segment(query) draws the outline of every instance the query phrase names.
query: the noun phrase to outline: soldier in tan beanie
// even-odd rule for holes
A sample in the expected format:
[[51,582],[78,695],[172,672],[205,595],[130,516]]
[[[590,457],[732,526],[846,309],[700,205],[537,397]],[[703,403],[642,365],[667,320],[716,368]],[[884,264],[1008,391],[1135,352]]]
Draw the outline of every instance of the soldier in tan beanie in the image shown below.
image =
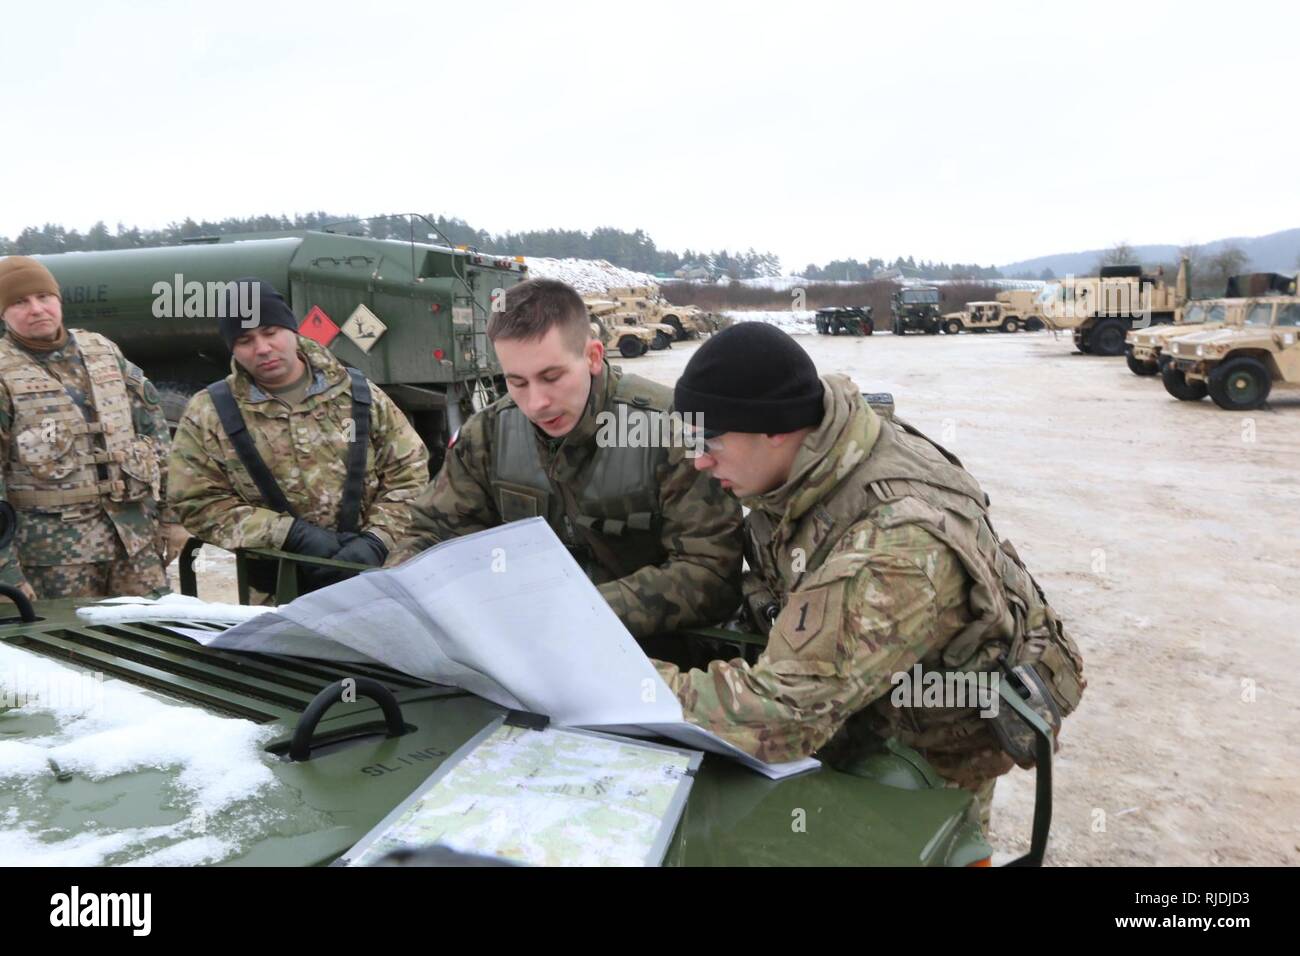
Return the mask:
[[163,510],[163,467],[169,450],[169,437],[156,390],[110,340],[92,332],[64,329],[60,289],[52,273],[36,259],[14,256],[0,260],[0,314],[5,328],[0,343],[0,494],[17,512],[17,531],[11,543],[0,550],[0,582],[15,585],[33,598],[146,594],[166,589],[164,554],[184,533]]

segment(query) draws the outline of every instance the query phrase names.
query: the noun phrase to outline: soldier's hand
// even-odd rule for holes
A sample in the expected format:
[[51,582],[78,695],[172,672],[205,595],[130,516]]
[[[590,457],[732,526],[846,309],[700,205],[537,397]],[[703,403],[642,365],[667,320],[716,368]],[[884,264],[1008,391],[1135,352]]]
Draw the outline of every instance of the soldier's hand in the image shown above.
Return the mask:
[[163,539],[163,568],[168,567],[179,555],[190,536],[189,532],[179,523],[166,523],[161,525],[161,532]]
[[317,526],[300,518],[295,518],[285,539],[283,551],[323,558],[334,558],[344,543],[337,533]]
[[346,543],[334,556],[336,560],[347,561],[369,565],[373,567],[383,566],[388,554],[388,549],[376,536],[370,533],[362,533]]

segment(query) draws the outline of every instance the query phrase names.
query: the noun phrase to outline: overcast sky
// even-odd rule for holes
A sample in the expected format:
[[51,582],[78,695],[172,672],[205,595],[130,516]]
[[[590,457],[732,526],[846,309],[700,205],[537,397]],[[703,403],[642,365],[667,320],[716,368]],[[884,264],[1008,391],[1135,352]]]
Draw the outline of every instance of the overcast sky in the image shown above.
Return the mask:
[[173,220],[318,210],[367,214],[416,210],[459,217],[491,232],[537,228],[643,227],[663,249],[771,249],[789,270],[834,258],[902,255],[987,264],[1114,244],[1203,241],[1300,227],[1297,43],[1300,5],[1292,3],[893,3],[892,8],[808,1],[775,3],[348,2],[45,3],[7,5],[3,17],[0,236],[49,221],[84,230],[98,220],[157,228]]

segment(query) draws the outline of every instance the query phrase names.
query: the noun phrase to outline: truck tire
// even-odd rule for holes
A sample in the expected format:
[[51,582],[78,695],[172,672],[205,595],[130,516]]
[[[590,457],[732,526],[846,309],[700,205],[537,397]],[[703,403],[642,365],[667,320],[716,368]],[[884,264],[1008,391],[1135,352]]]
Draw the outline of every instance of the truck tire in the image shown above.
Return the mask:
[[1204,382],[1188,382],[1183,371],[1176,368],[1171,364],[1167,364],[1161,372],[1162,382],[1167,392],[1180,401],[1198,401],[1204,398],[1208,391]]
[[1044,327],[1044,323],[1039,318],[1031,318],[1025,321],[1025,331],[1030,332],[1041,331]]
[[1093,353],[1105,356],[1118,356],[1124,354],[1125,340],[1127,330],[1122,322],[1117,319],[1111,318],[1102,320],[1091,330],[1089,338]]
[[626,358],[638,357],[644,354],[646,350],[645,344],[640,340],[632,336],[624,336],[619,342],[619,350],[621,355]]
[[1126,362],[1130,371],[1134,374],[1140,376],[1151,376],[1159,373],[1160,370],[1156,364],[1143,361],[1135,358],[1131,350],[1126,350]]
[[1004,333],[1015,333],[1019,331],[1020,326],[1018,321],[1012,317],[1004,320],[1001,326],[1001,331]]
[[669,316],[665,318],[665,323],[673,327],[676,341],[685,341],[689,337],[683,326],[678,316]]
[[155,384],[164,415],[170,429],[174,433],[191,398],[199,391],[203,389],[203,385],[185,382],[159,382]]
[[673,338],[666,333],[662,331],[657,330],[650,347],[655,350],[663,350],[670,347]]
[[860,334],[863,335],[869,336],[874,334],[874,321],[870,319],[866,319],[860,325]]
[[1271,375],[1263,363],[1256,359],[1248,357],[1228,359],[1213,370],[1208,377],[1208,390],[1211,398],[1220,408],[1231,411],[1243,411],[1258,408],[1264,404],[1271,389]]
[[955,335],[960,333],[962,327],[960,322],[956,320],[950,320],[945,327],[945,333]]

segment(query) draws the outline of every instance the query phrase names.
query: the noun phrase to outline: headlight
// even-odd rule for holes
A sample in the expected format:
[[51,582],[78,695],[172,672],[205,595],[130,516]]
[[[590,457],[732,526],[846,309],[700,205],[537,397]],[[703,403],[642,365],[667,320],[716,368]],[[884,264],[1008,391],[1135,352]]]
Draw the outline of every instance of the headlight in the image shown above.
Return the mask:
[[1202,344],[1202,346],[1197,346],[1196,351],[1196,356],[1199,358],[1205,356],[1205,348]]

